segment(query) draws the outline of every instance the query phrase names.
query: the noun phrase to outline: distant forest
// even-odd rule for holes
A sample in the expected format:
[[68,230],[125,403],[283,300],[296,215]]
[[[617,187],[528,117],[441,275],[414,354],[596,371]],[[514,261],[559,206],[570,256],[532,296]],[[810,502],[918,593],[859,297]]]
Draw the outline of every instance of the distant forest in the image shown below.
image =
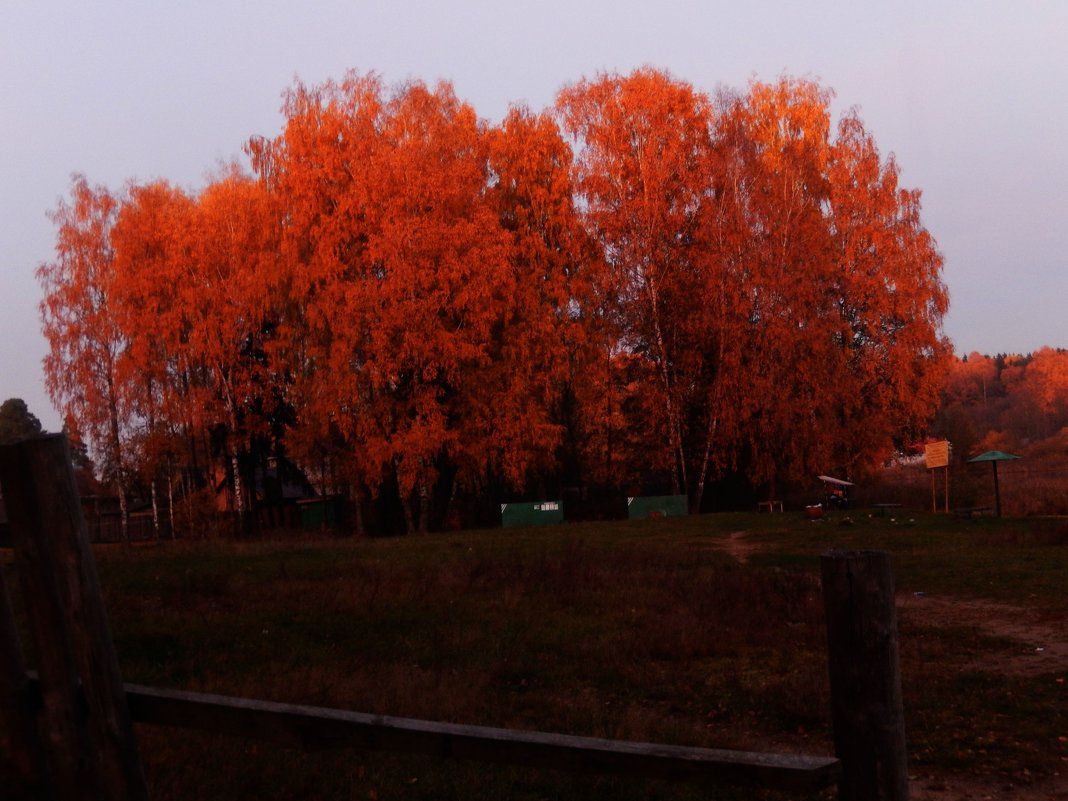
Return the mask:
[[934,420],[933,431],[953,442],[955,455],[962,460],[979,452],[993,450],[1020,453],[1036,457],[1056,453],[1068,453],[1068,350],[1045,347],[1029,355],[999,355],[992,357],[974,353],[950,362],[942,404]]

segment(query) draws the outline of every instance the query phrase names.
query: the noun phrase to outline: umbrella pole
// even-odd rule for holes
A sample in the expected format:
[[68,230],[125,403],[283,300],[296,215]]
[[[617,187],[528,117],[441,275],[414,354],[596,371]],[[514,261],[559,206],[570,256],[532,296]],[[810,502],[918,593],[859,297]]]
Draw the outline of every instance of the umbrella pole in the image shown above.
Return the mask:
[[994,486],[995,490],[995,497],[996,513],[997,517],[1001,518],[1001,508],[999,486],[997,461],[993,461]]

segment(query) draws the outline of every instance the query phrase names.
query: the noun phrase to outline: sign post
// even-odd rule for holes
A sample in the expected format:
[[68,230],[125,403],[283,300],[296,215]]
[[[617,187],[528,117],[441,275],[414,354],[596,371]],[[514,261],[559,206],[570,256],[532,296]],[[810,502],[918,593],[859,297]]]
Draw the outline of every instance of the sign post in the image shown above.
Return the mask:
[[937,512],[936,484],[934,470],[941,468],[945,469],[945,500],[944,509],[948,514],[949,508],[949,468],[951,447],[948,440],[927,443],[925,447],[925,455],[927,468],[931,471],[932,483],[932,512]]

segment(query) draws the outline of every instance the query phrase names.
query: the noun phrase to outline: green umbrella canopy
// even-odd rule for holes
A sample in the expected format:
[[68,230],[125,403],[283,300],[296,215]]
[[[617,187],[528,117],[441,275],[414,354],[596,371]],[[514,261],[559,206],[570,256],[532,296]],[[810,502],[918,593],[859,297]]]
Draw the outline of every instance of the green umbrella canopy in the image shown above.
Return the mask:
[[1022,457],[995,450],[991,450],[983,453],[968,460],[969,463],[988,462],[995,462],[999,461],[1020,459]]
[[982,453],[968,460],[969,463],[988,462],[992,463],[994,481],[996,514],[1000,519],[1001,513],[1000,491],[999,488],[997,463],[1000,461],[1021,459],[1021,457],[995,450]]

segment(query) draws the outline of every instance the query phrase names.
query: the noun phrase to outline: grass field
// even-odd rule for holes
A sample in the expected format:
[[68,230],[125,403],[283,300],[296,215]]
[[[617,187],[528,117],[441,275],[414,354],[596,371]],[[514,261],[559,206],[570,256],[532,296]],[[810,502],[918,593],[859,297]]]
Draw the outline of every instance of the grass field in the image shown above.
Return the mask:
[[[949,786],[963,776],[1001,788],[1059,788],[1068,774],[1068,665],[1055,659],[1055,642],[1029,662],[1039,645],[986,624],[999,615],[1029,623],[1032,632],[1068,631],[1068,521],[968,519],[915,514],[895,518],[853,514],[813,522],[796,515],[724,515],[519,530],[489,530],[393,539],[156,544],[99,548],[97,556],[125,680],[137,683],[438,720],[692,745],[826,754],[832,752],[818,555],[829,549],[885,549],[893,553],[901,607],[901,652],[910,770],[920,787]],[[178,730],[142,727],[139,734],[153,799],[228,798],[419,799],[708,798],[708,792],[682,785],[624,781],[354,752],[311,754]]]

